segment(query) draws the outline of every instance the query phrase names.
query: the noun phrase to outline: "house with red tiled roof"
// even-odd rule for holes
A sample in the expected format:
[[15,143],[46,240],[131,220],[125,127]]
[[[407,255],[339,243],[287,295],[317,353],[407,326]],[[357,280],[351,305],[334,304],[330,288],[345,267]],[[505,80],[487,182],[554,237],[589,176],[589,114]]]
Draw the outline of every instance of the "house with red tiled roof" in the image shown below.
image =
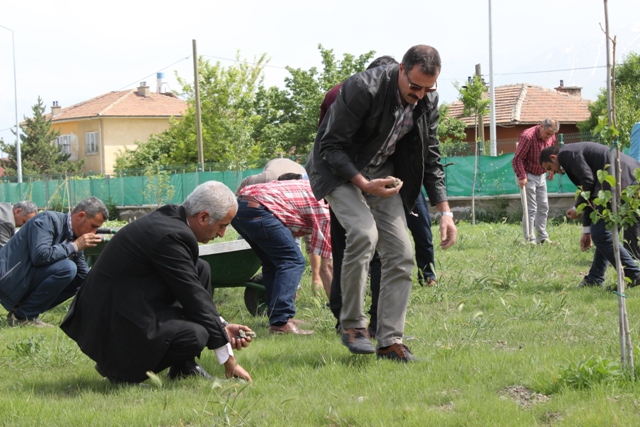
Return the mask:
[[[495,87],[495,115],[497,148],[498,154],[515,152],[516,143],[522,131],[541,122],[544,118],[554,118],[560,122],[560,129],[559,133],[563,134],[565,142],[575,142],[570,139],[580,134],[576,124],[589,118],[590,114],[588,107],[590,101],[581,98],[581,87],[565,87],[561,82],[560,86],[554,89],[549,89],[529,84],[514,84]],[[448,115],[463,121],[467,124],[465,141],[471,143],[475,140],[475,130],[476,122],[475,117],[463,117],[463,105],[461,101],[455,101],[449,105]],[[482,119],[484,130],[484,140],[490,140],[490,118],[488,113]],[[488,98],[490,93],[484,92],[483,97]],[[478,132],[480,138],[480,128]]]
[[112,174],[116,155],[125,148],[136,149],[136,142],[146,142],[150,135],[159,133],[169,128],[171,118],[181,118],[188,104],[171,93],[153,93],[143,82],[137,89],[131,90],[110,92],[80,103],[64,108],[54,102],[50,114],[52,129],[61,131],[56,141],[60,149],[70,154],[70,160],[85,160],[85,172],[92,172],[98,174]]

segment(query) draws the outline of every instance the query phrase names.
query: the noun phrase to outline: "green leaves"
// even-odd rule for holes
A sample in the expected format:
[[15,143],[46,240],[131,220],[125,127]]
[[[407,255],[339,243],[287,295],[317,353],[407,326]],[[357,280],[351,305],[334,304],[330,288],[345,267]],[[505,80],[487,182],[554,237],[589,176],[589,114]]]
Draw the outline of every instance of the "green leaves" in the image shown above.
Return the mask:
[[590,118],[583,122],[578,124],[578,128],[584,132],[588,132],[601,137],[603,141],[610,143],[617,136],[622,147],[630,147],[630,132],[635,123],[640,121],[640,99],[637,89],[640,85],[640,54],[632,52],[620,63],[615,68],[615,80],[614,84],[615,92],[614,100],[617,129],[608,129],[604,121],[607,109],[607,93],[603,88],[596,101],[592,102],[588,107],[591,114]]
[[[46,117],[44,105],[42,99],[38,97],[37,103],[32,106],[33,117],[25,117],[25,121],[21,129],[21,155],[22,171],[24,175],[40,175],[52,173],[59,174],[80,172],[84,165],[84,160],[78,161],[69,161],[70,154],[64,153],[56,143],[56,138],[60,136],[60,132],[51,129],[51,119]],[[8,159],[0,159],[0,164],[5,170],[5,175],[17,175],[17,153],[15,144],[7,143],[0,140],[0,149],[8,154]]]
[[571,363],[560,371],[557,380],[558,385],[564,386],[573,389],[589,389],[602,382],[611,382],[618,381],[623,379],[623,370],[621,369],[619,361],[613,361],[600,357],[591,357]]

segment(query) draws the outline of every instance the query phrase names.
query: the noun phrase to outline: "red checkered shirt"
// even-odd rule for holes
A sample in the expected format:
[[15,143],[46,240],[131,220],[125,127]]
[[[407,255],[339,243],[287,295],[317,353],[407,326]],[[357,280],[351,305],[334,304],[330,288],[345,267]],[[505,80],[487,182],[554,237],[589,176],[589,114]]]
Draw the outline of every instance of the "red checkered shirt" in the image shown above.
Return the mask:
[[545,142],[540,137],[539,126],[537,125],[523,131],[520,136],[515,155],[512,161],[512,166],[517,177],[520,180],[526,178],[526,174],[541,175],[547,171],[540,165],[540,154],[543,149],[550,146],[555,145],[556,139],[555,134]]
[[324,258],[331,258],[330,221],[330,217],[328,205],[317,201],[313,194],[308,180],[286,180],[284,181],[273,181],[265,183],[247,186],[241,189],[239,194],[253,197],[285,225],[292,233],[296,237],[311,235],[311,252]]

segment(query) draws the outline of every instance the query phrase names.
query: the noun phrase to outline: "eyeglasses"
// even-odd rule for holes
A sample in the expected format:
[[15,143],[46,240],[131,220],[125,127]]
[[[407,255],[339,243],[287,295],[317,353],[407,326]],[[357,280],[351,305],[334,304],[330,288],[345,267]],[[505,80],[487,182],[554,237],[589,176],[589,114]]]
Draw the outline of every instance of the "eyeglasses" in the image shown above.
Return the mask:
[[430,87],[425,87],[412,83],[408,75],[408,72],[405,68],[405,73],[407,80],[408,81],[410,90],[415,91],[420,91],[424,90],[426,93],[435,92],[437,89],[437,80],[434,85]]

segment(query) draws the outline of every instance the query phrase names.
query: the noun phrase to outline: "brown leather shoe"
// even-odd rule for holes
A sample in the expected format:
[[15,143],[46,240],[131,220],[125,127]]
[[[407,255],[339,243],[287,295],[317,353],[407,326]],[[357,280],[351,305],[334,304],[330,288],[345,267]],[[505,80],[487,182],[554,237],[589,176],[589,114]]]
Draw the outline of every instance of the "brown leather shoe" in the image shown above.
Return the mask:
[[40,328],[51,327],[55,327],[54,325],[44,322],[38,318],[32,319],[33,320],[25,319],[17,319],[15,315],[12,310],[8,315],[7,319],[9,326],[14,327],[31,326]]
[[279,326],[271,325],[269,329],[269,334],[272,335],[297,334],[295,335],[310,335],[315,332],[311,330],[304,330],[299,328],[291,317],[284,326]]

